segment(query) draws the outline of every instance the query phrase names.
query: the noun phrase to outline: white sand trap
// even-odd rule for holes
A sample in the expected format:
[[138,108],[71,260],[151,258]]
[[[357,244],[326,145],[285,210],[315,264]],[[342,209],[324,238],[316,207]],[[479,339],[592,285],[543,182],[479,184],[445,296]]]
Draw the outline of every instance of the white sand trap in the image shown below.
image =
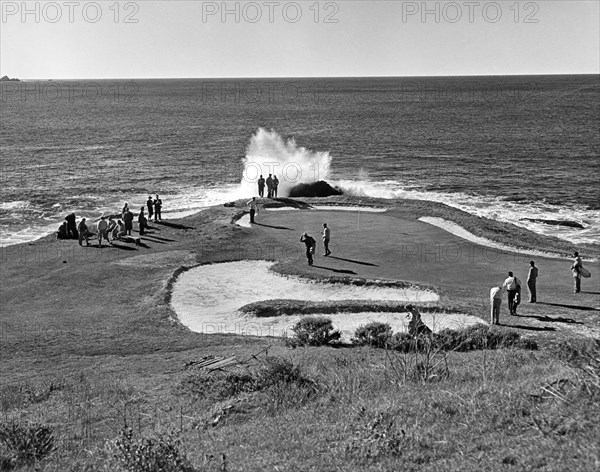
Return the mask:
[[[251,228],[250,218],[250,214],[246,214],[241,217],[235,221],[236,224],[242,227]],[[255,218],[258,222],[258,220],[255,215]]]
[[479,245],[490,247],[504,251],[527,255],[565,260],[566,258],[557,254],[539,251],[522,249],[495,242],[485,238],[474,235],[459,225],[451,221],[436,217],[420,217],[419,220],[440,228],[454,235]]
[[[291,327],[302,316],[255,317],[240,313],[238,309],[246,304],[271,299],[288,299],[317,301],[334,300],[384,300],[408,302],[433,302],[439,299],[438,295],[430,291],[381,287],[367,287],[339,284],[317,283],[298,278],[289,278],[278,275],[268,270],[275,263],[266,261],[239,261],[198,266],[181,274],[173,288],[171,303],[181,323],[193,331],[203,333],[230,333],[242,335],[273,336],[286,335]],[[356,328],[371,321],[389,322],[395,331],[406,330],[407,322],[404,313],[350,313],[344,314],[327,315],[344,334],[344,338],[347,342]],[[478,318],[462,315],[422,315],[423,321],[435,331],[448,327],[460,327],[480,322]]]

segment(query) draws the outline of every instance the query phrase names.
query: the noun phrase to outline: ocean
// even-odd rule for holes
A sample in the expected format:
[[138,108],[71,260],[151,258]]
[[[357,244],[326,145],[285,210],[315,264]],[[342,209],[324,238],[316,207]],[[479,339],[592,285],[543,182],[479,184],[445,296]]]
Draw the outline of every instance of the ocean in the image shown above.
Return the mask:
[[[326,180],[350,195],[391,199],[416,198],[439,201],[480,216],[509,222],[576,243],[600,243],[600,75],[577,75],[573,76],[538,76],[399,78],[106,80],[0,82],[1,165],[0,243],[5,246],[34,240],[55,231],[69,212],[95,220],[103,214],[119,213],[126,201],[132,209],[143,206],[148,196],[159,194],[163,201],[163,217],[170,218],[191,214],[209,206],[255,195],[257,174],[278,174],[281,197],[296,183]],[[577,228],[529,220],[569,221]]]

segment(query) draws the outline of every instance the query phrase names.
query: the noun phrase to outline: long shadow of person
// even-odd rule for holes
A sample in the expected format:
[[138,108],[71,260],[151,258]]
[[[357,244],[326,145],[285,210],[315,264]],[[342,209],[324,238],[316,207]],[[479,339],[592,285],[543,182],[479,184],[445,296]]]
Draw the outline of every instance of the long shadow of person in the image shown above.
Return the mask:
[[311,267],[318,268],[319,268],[332,271],[337,273],[341,273],[348,274],[357,275],[357,273],[351,270],[340,269],[336,269],[323,266],[314,265]]
[[333,256],[329,255],[331,256],[327,256],[328,258],[333,259],[344,261],[357,264],[364,265],[368,266],[379,267],[377,264],[360,261]]
[[255,221],[253,224],[256,225],[271,228],[275,229],[290,230],[294,230],[293,228],[283,227],[285,226],[280,226],[268,225],[263,223],[259,223]]
[[554,306],[559,307],[573,309],[577,310],[592,311],[599,311],[599,309],[597,308],[585,306],[575,305],[562,304],[545,302],[537,302],[537,304],[542,305]]

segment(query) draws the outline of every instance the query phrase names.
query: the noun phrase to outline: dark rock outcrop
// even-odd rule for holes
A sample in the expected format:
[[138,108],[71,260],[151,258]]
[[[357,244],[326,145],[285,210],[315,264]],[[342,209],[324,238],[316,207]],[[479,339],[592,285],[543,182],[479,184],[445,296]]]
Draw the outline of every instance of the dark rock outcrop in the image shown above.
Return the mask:
[[325,181],[319,181],[309,184],[302,183],[295,186],[289,191],[289,197],[325,197],[337,195],[342,195],[343,193],[340,189],[333,187]]
[[576,228],[580,229],[584,229],[583,225],[577,222],[568,220],[557,220],[547,219],[527,218],[523,218],[520,220],[543,223],[550,225],[563,226]]
[[2,76],[0,79],[1,82],[9,81],[13,81],[20,82],[20,79],[16,78],[9,78],[9,77],[5,75],[6,76]]

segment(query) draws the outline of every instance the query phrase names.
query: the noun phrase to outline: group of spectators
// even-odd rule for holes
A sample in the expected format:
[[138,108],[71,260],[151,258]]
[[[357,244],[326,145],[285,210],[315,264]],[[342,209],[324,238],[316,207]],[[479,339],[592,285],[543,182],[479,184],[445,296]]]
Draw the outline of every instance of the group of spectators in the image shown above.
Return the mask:
[[[490,291],[491,313],[491,324],[499,324],[499,316],[503,293],[507,292],[507,298],[510,315],[517,316],[517,308],[521,302],[521,281],[514,275],[512,271],[508,271],[508,276],[505,280],[502,286],[493,287]],[[574,258],[571,267],[574,280],[574,293],[579,293],[581,290],[581,282],[582,274],[589,277],[589,274],[585,275],[583,267],[582,260],[576,250],[573,255]],[[537,289],[536,284],[539,273],[534,261],[530,261],[530,266],[527,278],[527,286],[530,294],[529,303],[537,303]]]
[[278,189],[279,181],[276,175],[269,174],[267,179],[265,180],[261,174],[258,180],[258,193],[260,197],[264,197],[265,184],[267,188],[267,198],[276,198],[278,193]]
[[[121,218],[115,220],[114,216],[105,217],[103,214],[97,224],[97,232],[98,246],[102,246],[103,239],[110,245],[111,241],[122,239],[132,235],[133,225],[135,217],[126,202],[121,212]],[[89,238],[93,235],[89,228],[85,218],[82,218],[75,228],[75,214],[71,214],[65,218],[66,222],[59,228],[58,235],[59,239],[77,238],[80,246],[83,246],[84,239],[87,246],[90,246]],[[139,227],[139,234],[143,235],[148,227],[148,222],[153,216],[155,222],[162,221],[162,201],[157,194],[155,199],[149,196],[145,206],[141,207],[137,219]],[[147,208],[148,217],[144,214]]]

